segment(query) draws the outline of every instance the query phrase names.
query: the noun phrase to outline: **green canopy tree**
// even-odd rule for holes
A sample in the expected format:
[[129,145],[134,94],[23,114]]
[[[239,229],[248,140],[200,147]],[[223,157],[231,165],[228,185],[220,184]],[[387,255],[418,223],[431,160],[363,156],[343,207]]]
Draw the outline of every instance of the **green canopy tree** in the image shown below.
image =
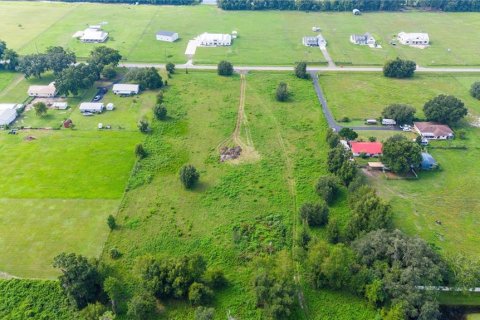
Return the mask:
[[450,95],[444,95],[442,94],[425,103],[423,109],[427,120],[441,123],[451,125],[456,123],[460,120],[467,115],[468,111],[463,102],[459,99],[454,96]]
[[300,62],[296,64],[294,71],[296,77],[301,79],[305,79],[308,78],[307,67],[307,63],[305,62]]
[[76,57],[75,53],[71,52],[72,51],[66,50],[60,46],[51,47],[47,48],[46,54],[48,69],[52,70],[54,73],[56,75],[76,62]]
[[218,75],[225,76],[230,76],[233,74],[234,68],[233,70],[233,66],[230,62],[223,60],[224,61],[220,61],[217,67],[217,71]]
[[186,165],[181,168],[180,173],[180,180],[186,189],[192,189],[198,181],[200,176],[200,175],[196,168],[192,165]]
[[26,78],[33,76],[37,78],[41,78],[42,73],[46,72],[48,69],[48,62],[46,54],[31,54],[23,57],[19,60],[18,70],[23,73]]
[[42,116],[46,115],[48,109],[45,103],[43,102],[36,102],[33,106],[36,115],[41,117]]
[[382,112],[382,118],[393,119],[400,125],[406,124],[410,124],[413,122],[416,111],[414,107],[404,104],[391,104],[385,108]]
[[387,139],[383,145],[383,149],[382,162],[394,172],[402,174],[409,172],[413,168],[418,168],[422,161],[421,152],[421,147],[416,143],[408,139],[403,135],[397,134]]

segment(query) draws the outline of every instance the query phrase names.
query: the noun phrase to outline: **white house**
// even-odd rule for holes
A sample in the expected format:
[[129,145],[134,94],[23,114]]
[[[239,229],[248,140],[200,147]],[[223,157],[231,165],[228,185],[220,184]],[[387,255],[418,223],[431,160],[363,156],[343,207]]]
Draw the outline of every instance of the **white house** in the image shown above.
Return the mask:
[[382,118],[382,125],[396,125],[396,121],[393,119],[384,118],[383,120]]
[[176,41],[179,37],[178,33],[170,31],[161,30],[156,33],[156,40],[168,42],[172,42]]
[[49,98],[54,97],[56,93],[56,90],[54,82],[52,82],[48,85],[33,85],[29,87],[28,91],[28,95],[32,97],[36,97]]
[[430,122],[414,122],[414,129],[417,133],[421,135],[421,137],[426,139],[443,140],[452,139],[454,138],[454,134],[450,127],[446,125]]
[[131,95],[138,94],[139,92],[139,85],[137,84],[114,84],[112,90],[115,93],[113,94],[122,95]]
[[203,46],[209,47],[214,46],[230,46],[232,43],[232,36],[229,34],[219,34],[203,33],[196,38],[198,45]]
[[424,46],[429,45],[429,37],[428,33],[410,33],[400,32],[397,36],[398,39],[401,44],[406,45],[417,45]]
[[303,45],[308,46],[316,46],[325,47],[326,45],[326,41],[321,34],[316,36],[306,36],[302,38],[302,41]]
[[11,124],[16,118],[17,116],[17,109],[21,108],[24,106],[22,104],[6,103],[2,104],[0,104],[0,126],[3,126]]
[[81,113],[89,112],[90,113],[102,113],[105,107],[103,103],[85,102],[83,103],[81,103],[79,109]]
[[357,45],[368,45],[373,46],[376,44],[376,40],[375,39],[371,34],[367,32],[368,33],[362,34],[352,34],[350,37],[350,42]]
[[53,108],[55,109],[62,110],[66,110],[68,107],[68,103],[66,102],[54,102],[52,105]]
[[101,43],[105,42],[108,38],[108,33],[102,30],[101,31],[101,26],[90,26],[90,27],[86,29],[82,32],[78,32],[73,36],[79,36],[79,38],[82,42],[89,43]]

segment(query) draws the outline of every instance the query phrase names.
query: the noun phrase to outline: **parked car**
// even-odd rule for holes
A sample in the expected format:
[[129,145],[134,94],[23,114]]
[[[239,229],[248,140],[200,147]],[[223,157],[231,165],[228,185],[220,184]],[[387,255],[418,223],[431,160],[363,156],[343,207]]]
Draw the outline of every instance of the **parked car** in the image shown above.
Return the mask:
[[17,129],[12,129],[7,133],[10,134],[16,135],[17,133]]
[[102,96],[101,95],[97,95],[93,98],[93,102],[97,102],[97,101],[101,100]]

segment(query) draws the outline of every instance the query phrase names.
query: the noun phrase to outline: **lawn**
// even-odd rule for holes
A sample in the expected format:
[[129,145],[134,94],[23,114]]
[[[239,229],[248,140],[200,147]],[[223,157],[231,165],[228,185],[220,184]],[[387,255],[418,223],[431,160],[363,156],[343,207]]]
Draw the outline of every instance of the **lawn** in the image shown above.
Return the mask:
[[[223,33],[238,31],[239,37],[230,48],[199,48],[195,57],[197,63],[215,63],[226,58],[236,64],[253,65],[288,65],[301,60],[322,64],[324,60],[318,48],[306,48],[301,43],[301,38],[306,35],[313,35],[312,26],[319,26],[328,42],[329,51],[336,63],[363,65],[373,64],[382,65],[386,59],[401,57],[412,59],[422,65],[478,65],[479,43],[475,41],[464,30],[477,34],[480,30],[479,13],[433,13],[419,12],[369,13],[355,17],[349,13],[310,13],[291,11],[222,11],[213,6],[142,6],[76,3],[72,4],[58,3],[2,2],[0,6],[0,27],[4,32],[1,37],[13,48],[24,54],[42,51],[50,45],[61,45],[74,50],[79,57],[86,57],[94,44],[84,44],[71,37],[75,32],[83,29],[89,24],[108,23],[103,28],[111,34],[106,45],[119,49],[128,62],[161,62],[172,61],[178,63],[187,61],[184,54],[188,41],[202,32]],[[409,32],[429,32],[432,46],[424,50],[389,44],[390,38],[402,30]],[[383,49],[375,49],[351,44],[348,37],[353,33],[363,33],[368,31],[372,33],[382,45]],[[179,33],[181,39],[174,43],[155,41],[155,33],[159,30],[172,30]],[[34,22],[19,18],[32,16],[32,12],[40,12]],[[129,28],[124,28],[125,21],[129,21]],[[449,25],[448,32],[443,27]]]
[[[230,282],[229,286],[217,294],[214,304],[217,316],[221,318],[230,311],[233,316],[247,319],[260,318],[259,312],[255,310],[254,292],[250,284],[255,273],[256,257],[265,255],[266,247],[273,247],[275,252],[292,249],[292,233],[296,231],[298,205],[316,196],[312,187],[318,176],[325,172],[326,147],[323,141],[326,127],[309,81],[298,80],[289,74],[271,74],[255,73],[247,75],[245,114],[249,124],[241,129],[243,139],[251,141],[259,157],[239,164],[219,163],[218,145],[230,137],[234,128],[239,100],[240,77],[222,78],[207,72],[191,72],[187,74],[175,75],[166,94],[166,103],[170,116],[167,122],[153,122],[153,132],[144,143],[150,156],[139,163],[133,175],[121,209],[117,217],[121,228],[110,235],[104,250],[103,260],[112,266],[116,273],[127,281],[126,291],[131,292],[138,284],[131,272],[137,258],[147,254],[160,257],[198,253],[203,254],[210,266],[217,266],[224,270]],[[371,319],[375,313],[356,297],[340,300],[336,298],[340,293],[324,291],[309,294],[312,315],[319,319],[327,319],[337,314],[348,320],[352,309],[362,310],[358,319]],[[200,170],[200,185],[192,191],[185,191],[178,181],[178,170],[184,163],[191,163]],[[181,303],[168,303],[166,317],[178,319],[190,318],[194,309]],[[287,81],[294,95],[289,103],[281,104],[274,100],[275,86],[280,81]],[[250,238],[233,242],[233,226],[249,226],[254,229]],[[109,258],[109,250],[114,247],[124,254],[117,262]],[[295,310],[295,318],[304,318],[303,312]],[[272,225],[266,221],[276,221]]]
[[[58,273],[50,266],[54,256],[64,251],[77,253],[92,257],[99,256],[108,233],[105,221],[108,214],[115,214],[121,199],[134,162],[133,146],[141,140],[141,133],[120,132],[72,131],[68,130],[54,131],[26,131],[14,136],[4,133],[0,135],[0,173],[3,177],[0,186],[0,221],[0,248],[3,253],[0,259],[0,270],[18,276],[48,278],[54,277]],[[36,139],[31,141],[24,140],[28,136],[32,136]]]
[[480,74],[430,74],[418,73],[411,79],[396,79],[386,78],[378,73],[357,73],[353,74],[335,73],[326,73],[319,76],[320,84],[325,95],[330,109],[337,120],[347,116],[352,120],[361,120],[381,117],[382,110],[391,103],[402,103],[411,105],[417,109],[416,117],[423,118],[423,105],[429,100],[440,94],[451,94],[462,100],[473,115],[480,115],[480,102],[470,96],[469,91],[471,84],[480,79]]

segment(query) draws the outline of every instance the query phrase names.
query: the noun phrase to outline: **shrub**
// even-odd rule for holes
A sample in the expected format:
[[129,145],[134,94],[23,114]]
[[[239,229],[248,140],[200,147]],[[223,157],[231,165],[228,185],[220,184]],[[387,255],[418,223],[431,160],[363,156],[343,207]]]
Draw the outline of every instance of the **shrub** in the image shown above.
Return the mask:
[[340,122],[342,122],[347,123],[351,121],[349,117],[343,116],[345,117],[340,118],[339,121]]
[[276,97],[277,101],[283,102],[287,101],[289,97],[289,93],[287,84],[283,82],[280,82],[276,90]]
[[109,226],[110,230],[114,230],[117,227],[115,218],[114,216],[110,214],[107,219],[107,225]]
[[480,99],[480,82],[474,82],[471,87],[470,92],[471,96],[477,99]]
[[142,320],[147,319],[153,316],[156,312],[156,302],[155,298],[151,295],[147,293],[140,294],[136,294],[128,303],[128,310],[127,315],[129,319]]
[[140,120],[137,126],[139,127],[140,132],[144,133],[148,133],[150,131],[150,127],[148,121],[144,120]]
[[141,159],[145,158],[147,156],[147,152],[146,151],[141,143],[140,143],[136,145],[135,149],[135,153],[138,158]]
[[110,251],[110,257],[113,259],[117,259],[121,257],[122,255],[120,251],[116,248],[111,248]]
[[335,244],[339,242],[341,237],[340,232],[340,230],[337,219],[333,218],[334,219],[330,219],[327,225],[327,238],[330,243]]
[[295,67],[295,73],[296,77],[303,79],[309,78],[308,77],[307,70],[307,66],[306,62],[299,62]]
[[217,69],[218,75],[225,76],[230,76],[233,74],[234,68],[233,70],[233,66],[230,62],[226,61],[222,61],[218,64]]
[[208,303],[211,301],[213,294],[212,290],[208,287],[202,283],[195,282],[189,287],[188,294],[188,298],[190,302],[194,305],[203,305]]
[[300,215],[301,219],[307,222],[311,226],[322,226],[326,224],[328,220],[329,211],[328,206],[324,203],[313,204],[311,203],[304,203],[300,209]]
[[157,105],[158,104],[162,104],[164,100],[164,94],[163,90],[161,90],[157,93],[156,98]]
[[210,270],[210,269],[206,271],[204,276],[204,280],[210,287],[214,289],[218,289],[224,287],[227,283],[227,279],[226,279],[222,270],[216,269]]
[[170,62],[169,61],[166,65],[166,69],[169,74],[174,74],[175,72],[175,64],[174,64]]
[[316,185],[316,192],[321,198],[325,200],[327,204],[331,204],[335,199],[338,196],[340,189],[338,181],[335,177],[331,176],[324,176],[320,177]]
[[209,308],[200,306],[195,310],[195,314],[194,319],[197,320],[212,320],[214,319],[215,309],[213,308]]
[[161,120],[165,120],[167,117],[167,111],[166,107],[162,104],[157,104],[154,108],[154,110],[153,111],[156,118],[156,119]]
[[181,168],[180,173],[180,179],[182,183],[186,189],[190,189],[194,187],[198,180],[200,175],[199,174],[195,167],[191,165],[186,165]]
[[344,138],[348,140],[355,140],[358,136],[358,135],[353,129],[349,128],[343,128],[338,132],[339,136]]
[[373,136],[371,136],[367,139],[371,142],[376,142],[377,140],[377,138]]
[[394,59],[396,60],[391,60],[386,62],[384,66],[383,71],[385,77],[398,78],[407,78],[413,76],[416,68],[416,62],[408,60],[403,60],[399,58]]
[[465,130],[458,130],[456,133],[457,137],[462,140],[465,140],[466,138],[466,134]]
[[110,64],[104,67],[101,73],[103,77],[110,80],[115,78],[117,76],[117,72],[114,65]]

